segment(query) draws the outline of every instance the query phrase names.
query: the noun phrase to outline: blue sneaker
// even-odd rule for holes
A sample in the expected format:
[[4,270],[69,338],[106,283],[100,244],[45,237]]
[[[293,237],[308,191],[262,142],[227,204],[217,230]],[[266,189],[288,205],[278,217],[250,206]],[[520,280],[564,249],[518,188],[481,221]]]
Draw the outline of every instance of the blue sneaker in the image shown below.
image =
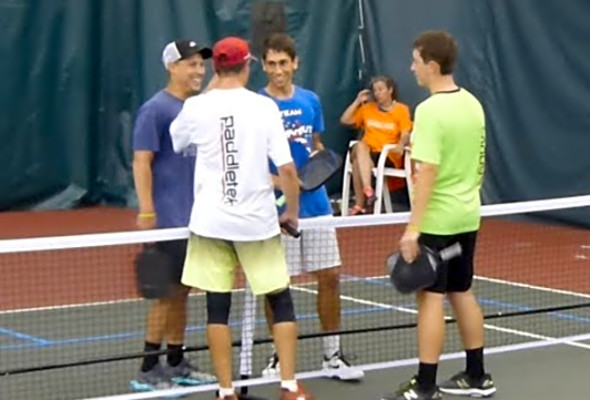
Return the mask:
[[218,379],[213,375],[205,372],[201,372],[198,368],[192,365],[187,359],[183,359],[179,365],[173,367],[168,364],[165,368],[165,372],[167,376],[169,376],[172,382],[178,385],[185,386],[195,386],[216,383]]
[[[144,392],[179,388],[180,386],[173,382],[163,366],[158,363],[150,370],[145,372],[141,372],[136,380],[130,381],[130,386],[132,390],[139,392]],[[175,398],[184,396],[182,395],[171,395],[162,397]]]

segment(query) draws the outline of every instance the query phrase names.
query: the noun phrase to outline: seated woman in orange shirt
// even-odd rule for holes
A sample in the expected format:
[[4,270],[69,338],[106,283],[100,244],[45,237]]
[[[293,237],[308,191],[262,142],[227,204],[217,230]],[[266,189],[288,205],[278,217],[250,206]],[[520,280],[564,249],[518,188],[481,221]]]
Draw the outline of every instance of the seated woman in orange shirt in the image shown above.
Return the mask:
[[340,119],[341,123],[362,129],[364,133],[361,140],[353,146],[351,155],[353,170],[353,184],[356,200],[356,204],[349,214],[353,215],[366,213],[365,207],[371,207],[375,199],[375,194],[371,184],[372,172],[383,146],[387,144],[398,144],[389,154],[386,167],[403,168],[404,147],[408,145],[412,123],[408,106],[397,101],[396,87],[393,79],[381,76],[372,79],[370,86],[371,90],[366,89],[359,92],[356,98],[343,113]]

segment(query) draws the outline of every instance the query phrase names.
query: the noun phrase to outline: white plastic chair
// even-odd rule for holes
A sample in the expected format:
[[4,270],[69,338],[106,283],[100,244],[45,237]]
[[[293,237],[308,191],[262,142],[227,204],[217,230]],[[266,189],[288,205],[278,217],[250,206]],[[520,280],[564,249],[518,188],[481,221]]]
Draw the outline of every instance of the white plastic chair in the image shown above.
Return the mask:
[[[374,205],[374,214],[380,214],[384,204],[385,212],[389,213],[393,212],[390,193],[387,185],[385,181],[386,177],[396,177],[405,179],[407,187],[409,193],[411,193],[411,162],[408,148],[405,149],[404,168],[390,168],[385,166],[389,153],[398,145],[394,144],[389,144],[384,146],[379,156],[376,167],[372,169],[372,173],[375,178],[376,182],[375,194],[376,198]],[[353,174],[352,172],[351,149],[358,141],[354,140],[349,143],[349,149],[346,156],[344,165],[342,195],[342,201],[341,214],[344,216],[348,215],[348,204],[350,197],[350,191]]]

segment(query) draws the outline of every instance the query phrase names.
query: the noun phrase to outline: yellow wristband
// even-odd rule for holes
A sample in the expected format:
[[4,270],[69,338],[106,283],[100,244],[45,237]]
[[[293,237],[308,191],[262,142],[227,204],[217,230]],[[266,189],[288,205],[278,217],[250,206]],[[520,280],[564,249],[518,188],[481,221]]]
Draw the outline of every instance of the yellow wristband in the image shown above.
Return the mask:
[[155,218],[156,216],[157,215],[153,212],[149,212],[147,213],[139,213],[138,216],[139,218],[146,219]]
[[406,227],[406,231],[409,232],[419,232],[419,228],[416,226],[412,224],[408,224]]

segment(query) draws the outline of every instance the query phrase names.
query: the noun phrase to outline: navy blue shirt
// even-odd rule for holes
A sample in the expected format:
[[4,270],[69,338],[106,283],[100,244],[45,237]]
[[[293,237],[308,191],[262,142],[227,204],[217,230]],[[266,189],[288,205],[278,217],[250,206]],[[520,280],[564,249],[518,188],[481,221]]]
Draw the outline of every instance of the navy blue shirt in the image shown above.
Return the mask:
[[[324,120],[320,100],[316,93],[295,85],[294,95],[288,99],[277,99],[269,95],[264,88],[259,92],[273,99],[278,106],[282,116],[284,128],[288,138],[292,157],[298,170],[308,160],[313,148],[313,133],[321,134],[324,130]],[[329,215],[333,213],[325,185],[315,190],[307,192],[301,192],[299,218],[306,218]],[[270,161],[270,169],[273,174],[277,175],[277,168]],[[279,191],[276,196],[281,196]]]
[[196,149],[194,146],[186,150],[181,154],[177,154],[173,150],[169,129],[171,123],[181,111],[184,102],[165,91],[161,90],[144,103],[139,110],[135,122],[133,140],[133,147],[135,151],[150,151],[154,153],[154,158],[152,166],[153,180],[153,200],[159,228],[186,227],[188,224],[193,203],[193,190]]

